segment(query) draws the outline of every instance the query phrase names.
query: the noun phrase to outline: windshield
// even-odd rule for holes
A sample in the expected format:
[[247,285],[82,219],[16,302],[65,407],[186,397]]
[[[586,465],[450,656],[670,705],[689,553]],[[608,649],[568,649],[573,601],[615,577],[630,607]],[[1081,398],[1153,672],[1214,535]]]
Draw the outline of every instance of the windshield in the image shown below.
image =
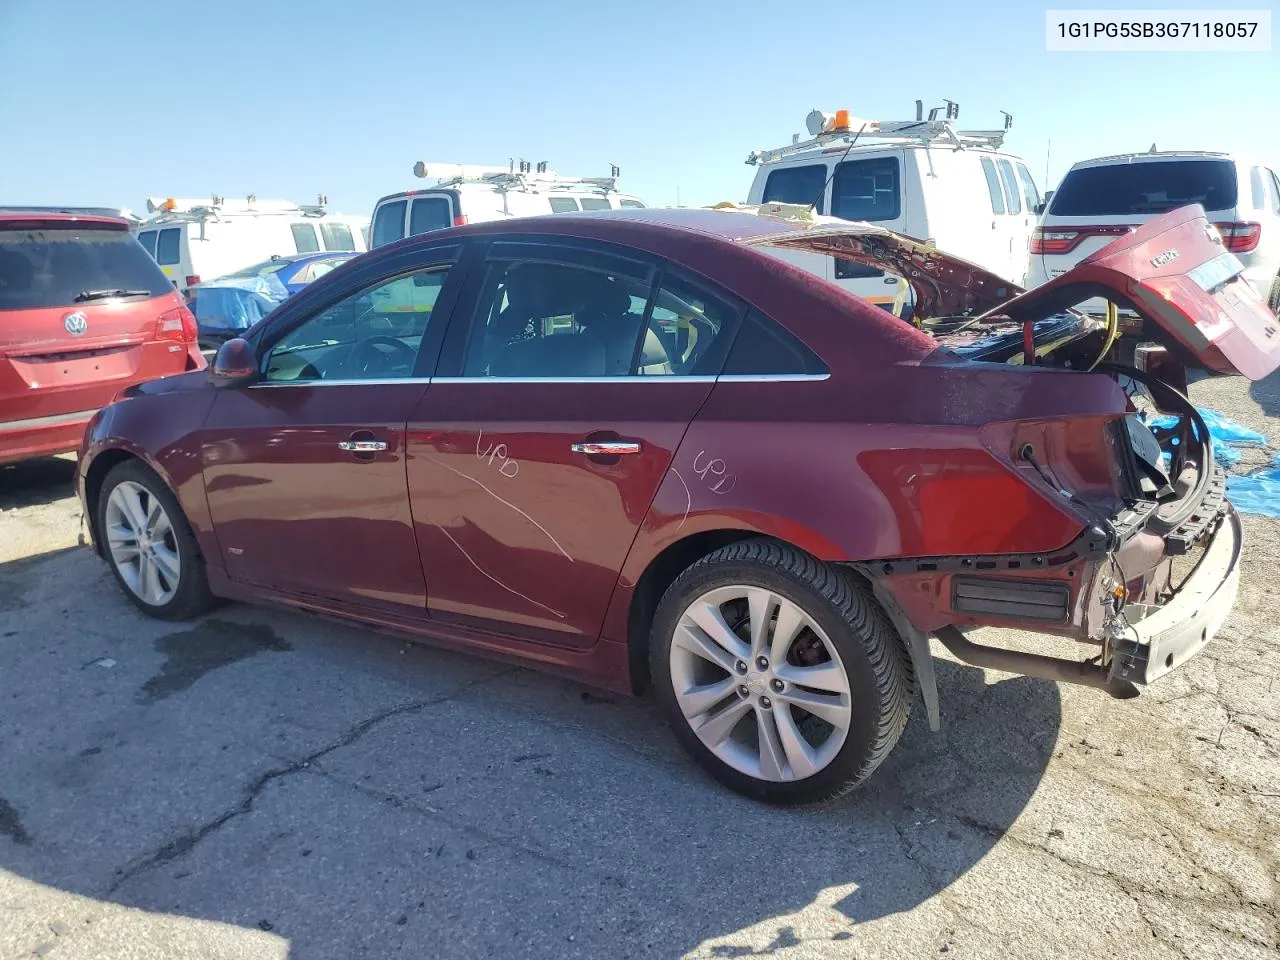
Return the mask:
[[1056,216],[1128,216],[1163,213],[1190,204],[1200,204],[1206,211],[1229,210],[1237,204],[1237,185],[1234,164],[1225,160],[1153,160],[1074,169],[1068,173],[1053,198],[1050,213]]
[[132,296],[156,297],[172,292],[174,287],[135,237],[123,230],[70,228],[66,229],[51,228],[42,230],[0,230],[0,311],[73,306],[86,292],[118,290],[129,291]]

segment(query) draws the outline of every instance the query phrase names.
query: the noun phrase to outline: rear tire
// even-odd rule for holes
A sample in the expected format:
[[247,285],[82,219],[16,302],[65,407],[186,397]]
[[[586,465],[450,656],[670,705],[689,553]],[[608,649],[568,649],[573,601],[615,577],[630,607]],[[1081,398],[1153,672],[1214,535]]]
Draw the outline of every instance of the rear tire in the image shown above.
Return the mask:
[[763,538],[734,543],[698,561],[677,577],[658,604],[650,646],[651,668],[657,695],[682,745],[712,776],[735,791],[769,803],[792,805],[834,799],[865,783],[892,749],[908,722],[912,672],[905,646],[862,580],[783,543]]
[[209,589],[204,561],[181,507],[165,483],[140,460],[128,460],[112,468],[105,477],[96,503],[96,522],[104,553],[120,587],[135,606],[151,617],[166,620],[182,620],[199,616],[218,604]]

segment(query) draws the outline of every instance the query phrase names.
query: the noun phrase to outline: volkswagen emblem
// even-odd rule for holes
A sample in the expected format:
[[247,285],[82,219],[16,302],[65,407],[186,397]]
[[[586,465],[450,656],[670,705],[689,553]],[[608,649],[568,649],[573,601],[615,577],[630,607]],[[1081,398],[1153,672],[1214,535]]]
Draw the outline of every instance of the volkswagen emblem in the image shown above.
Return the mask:
[[87,329],[87,318],[85,314],[80,311],[69,313],[64,319],[64,328],[70,335],[77,336],[83,335]]

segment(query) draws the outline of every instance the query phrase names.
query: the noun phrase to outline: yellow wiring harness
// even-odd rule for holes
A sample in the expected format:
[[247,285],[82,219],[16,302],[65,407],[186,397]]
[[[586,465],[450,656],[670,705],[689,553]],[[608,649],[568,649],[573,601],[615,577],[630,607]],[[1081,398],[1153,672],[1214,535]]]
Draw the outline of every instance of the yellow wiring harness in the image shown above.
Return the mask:
[[1098,356],[1088,368],[1086,372],[1091,371],[1099,365],[1110,351],[1118,336],[1119,329],[1118,318],[1118,307],[1112,302],[1108,301],[1106,309],[1107,335],[1102,348]]

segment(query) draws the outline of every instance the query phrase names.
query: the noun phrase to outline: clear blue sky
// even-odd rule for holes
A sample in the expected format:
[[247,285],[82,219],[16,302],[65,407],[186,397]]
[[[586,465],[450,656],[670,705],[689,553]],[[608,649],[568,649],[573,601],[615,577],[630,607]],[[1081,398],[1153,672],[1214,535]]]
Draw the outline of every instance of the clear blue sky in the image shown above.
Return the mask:
[[[695,204],[744,199],[753,171],[742,162],[750,150],[786,144],[814,106],[879,119],[910,119],[916,97],[934,106],[944,97],[959,101],[961,126],[994,126],[1002,108],[1016,117],[1007,147],[1025,157],[1044,189],[1075,160],[1150,147],[1245,151],[1280,167],[1280,75],[1276,54],[1051,54],[1044,51],[1044,4],[1002,0],[971,4],[942,0],[889,3],[765,0],[442,2],[438,0],[208,0],[0,0],[0,202],[87,203],[144,208],[146,195],[256,195],[307,202],[320,191],[342,212],[368,212],[379,195],[415,185],[410,167],[418,159],[504,165],[511,156],[550,161],[559,173],[597,176],[620,164],[623,187],[653,204]],[[1211,3],[1092,0],[1078,8],[1213,7]],[[1240,0],[1233,6],[1272,8],[1275,0]],[[1046,185],[1046,145],[1053,140]]]

